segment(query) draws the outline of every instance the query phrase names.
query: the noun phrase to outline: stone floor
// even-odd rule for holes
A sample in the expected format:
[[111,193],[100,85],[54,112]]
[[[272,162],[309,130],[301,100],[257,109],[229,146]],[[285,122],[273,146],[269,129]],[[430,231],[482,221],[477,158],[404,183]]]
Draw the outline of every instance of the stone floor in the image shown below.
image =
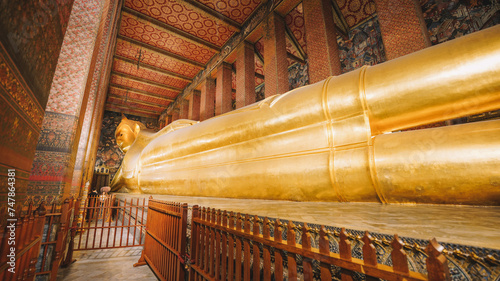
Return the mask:
[[66,268],[59,269],[58,273],[57,280],[85,281],[90,280],[96,281],[103,280],[131,280],[152,281],[157,279],[148,266],[132,267],[138,261],[143,247],[133,247],[131,248],[124,248],[97,250],[75,251],[74,257],[77,261]]
[[[434,238],[442,242],[452,243],[485,248],[500,249],[500,207],[445,206],[441,205],[386,205],[375,203],[347,203],[325,202],[301,202],[266,200],[250,200],[219,198],[154,195],[155,199],[179,202],[237,212],[303,222],[320,224],[357,230],[376,232],[391,235],[396,234],[400,236],[427,240]],[[117,193],[118,198],[147,198],[151,195],[141,195],[123,194]]]

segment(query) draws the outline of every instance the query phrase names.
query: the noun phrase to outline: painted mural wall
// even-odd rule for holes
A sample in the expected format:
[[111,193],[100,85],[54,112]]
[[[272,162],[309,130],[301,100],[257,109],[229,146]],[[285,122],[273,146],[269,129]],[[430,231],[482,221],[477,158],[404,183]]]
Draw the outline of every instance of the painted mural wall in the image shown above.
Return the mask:
[[[106,168],[109,170],[111,180],[121,164],[124,155],[122,151],[117,147],[115,139],[115,131],[122,118],[121,113],[105,111],[103,117],[99,146],[97,151],[95,169]],[[125,116],[129,119],[141,122],[149,129],[156,131],[159,131],[158,120],[155,118],[148,118],[125,114]]]
[[32,164],[38,139],[41,131],[45,108],[67,26],[69,21],[73,0],[62,0],[58,1],[0,1],[0,111],[1,129],[0,140],[0,173],[0,217],[6,208],[7,192],[7,169],[15,169],[16,189],[16,200],[22,202],[25,198]]
[[307,63],[303,64],[299,63],[295,63],[288,67],[289,77],[289,89],[292,90],[296,88],[304,86],[309,84],[308,65]]
[[363,23],[351,29],[347,35],[348,36],[337,35],[337,42],[339,47],[341,66],[343,73],[349,72],[358,68],[364,65],[374,65],[386,61],[385,51],[377,15],[376,15]]
[[422,11],[428,30],[431,43],[434,45],[454,39],[473,32],[481,30],[500,23],[500,0],[420,0]]

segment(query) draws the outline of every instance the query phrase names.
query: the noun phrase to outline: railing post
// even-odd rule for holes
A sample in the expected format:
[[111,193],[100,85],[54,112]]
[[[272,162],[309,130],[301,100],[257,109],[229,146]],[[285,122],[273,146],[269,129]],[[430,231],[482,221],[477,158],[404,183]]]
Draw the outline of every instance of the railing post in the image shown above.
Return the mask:
[[[259,281],[260,279],[260,254],[259,243],[255,241],[253,241],[253,250],[252,248],[253,254],[253,276],[252,280],[255,281]],[[260,219],[256,214],[253,219],[253,229],[252,231],[253,237],[259,237],[260,233]]]
[[448,266],[448,262],[445,255],[442,252],[444,248],[437,242],[434,237],[429,243],[425,250],[428,256],[426,263],[428,274],[428,279],[431,281],[435,281],[442,280],[446,281],[451,280],[450,273]]
[[397,234],[395,234],[393,240],[391,243],[393,250],[391,253],[391,255],[393,263],[393,267],[394,271],[400,273],[408,275],[409,271],[407,257],[405,252],[404,251],[403,247],[403,243],[399,238]]
[[[271,280],[271,247],[267,245],[263,245],[263,280]],[[263,221],[263,238],[267,240],[271,240],[270,233],[270,222],[269,220],[266,216]]]
[[[276,281],[283,281],[283,252],[280,250],[276,249],[275,252],[275,277]],[[274,239],[275,242],[282,244],[282,224],[278,218],[275,222]]]
[[29,276],[28,280],[34,280],[35,276],[36,269],[36,265],[40,252],[45,223],[46,216],[46,211],[44,201],[42,201],[36,211],[38,217],[36,221],[34,227],[34,237],[40,237],[40,241],[35,245],[33,247],[32,256],[27,258],[30,259],[28,275]]
[[64,254],[65,238],[67,234],[68,222],[69,214],[68,216],[69,211],[69,207],[70,199],[65,199],[61,208],[60,227],[59,231],[57,235],[54,258],[52,262],[51,276],[51,280],[56,280],[57,277],[56,274],[60,264],[60,262]]
[[179,243],[177,247],[180,254],[178,258],[177,280],[185,280],[185,269],[183,265],[185,264],[188,257],[186,254],[186,244],[187,240],[186,237],[187,229],[188,205],[185,203],[181,205],[180,211],[181,215],[180,222],[180,226],[179,224],[180,229],[178,235],[179,235],[178,242]]
[[[330,232],[326,229],[326,227],[322,225],[320,228],[319,237],[319,250],[320,254],[325,255],[330,255],[329,236]],[[332,278],[329,264],[322,262],[320,264],[320,268],[321,280],[332,280]]]
[[77,199],[75,204],[73,204],[73,220],[71,228],[70,239],[70,240],[67,253],[65,259],[62,264],[62,267],[66,267],[76,261],[76,260],[77,259],[73,260],[74,245],[74,239],[76,235],[78,224],[79,213],[80,209],[80,205],[81,199]]
[[[146,246],[147,246],[146,240],[148,233],[148,231],[152,222],[151,223],[149,219],[146,222],[146,230],[145,239],[144,243],[143,250],[141,253],[141,257],[139,258],[138,262],[133,265],[134,267],[146,265],[147,263],[145,259]],[[149,204],[153,198],[151,195],[148,200],[148,206],[149,208]],[[119,216],[117,214],[117,221],[119,220]],[[148,211],[148,218],[149,216],[149,209]],[[125,216],[125,214],[122,215]],[[121,241],[120,244],[121,246]]]
[[[288,268],[288,276],[290,281],[297,281],[297,268],[296,255],[292,253],[288,252],[287,256]],[[296,245],[295,236],[295,230],[296,226],[294,225],[292,221],[289,221],[287,225],[287,245],[293,247],[297,246]]]
[[[302,228],[302,248],[305,250],[309,250],[309,252],[312,248],[311,243],[311,235],[310,233],[311,229],[305,222]],[[304,280],[308,281],[312,281],[313,279],[312,259],[304,257],[303,260],[303,276]]]
[[[199,228],[198,223],[194,222],[194,218],[199,218],[199,209],[198,205],[194,205],[192,211],[191,233],[191,258],[190,263],[194,265],[199,266],[199,253],[198,248],[199,232]],[[189,270],[189,281],[193,281],[197,280],[195,277],[195,272],[192,266]]]
[[[340,234],[339,250],[340,258],[344,260],[350,261],[352,260],[351,243],[348,239],[348,235],[345,228],[342,228]],[[353,279],[353,272],[347,269],[342,268],[341,271],[341,280],[344,281],[352,281]]]
[[[378,262],[377,261],[376,250],[373,244],[373,239],[370,234],[366,231],[365,230],[365,234],[362,240],[364,244],[363,247],[363,260],[365,265],[376,267]],[[366,275],[366,281],[375,281],[380,279],[378,278],[372,277],[368,275]]]

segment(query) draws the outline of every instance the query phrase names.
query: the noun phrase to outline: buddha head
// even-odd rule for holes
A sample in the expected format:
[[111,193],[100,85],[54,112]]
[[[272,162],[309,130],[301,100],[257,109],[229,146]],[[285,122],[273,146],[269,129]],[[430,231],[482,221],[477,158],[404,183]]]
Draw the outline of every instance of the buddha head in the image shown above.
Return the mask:
[[139,122],[127,119],[123,114],[122,119],[115,131],[116,142],[119,148],[125,153],[127,152],[130,147],[134,142],[141,129],[146,129],[145,125]]

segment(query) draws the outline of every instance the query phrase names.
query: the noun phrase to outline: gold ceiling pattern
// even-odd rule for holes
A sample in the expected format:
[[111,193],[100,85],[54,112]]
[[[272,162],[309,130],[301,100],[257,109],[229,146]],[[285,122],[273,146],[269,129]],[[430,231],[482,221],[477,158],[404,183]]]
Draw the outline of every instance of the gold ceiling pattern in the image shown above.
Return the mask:
[[[161,113],[193,80],[200,71],[204,69],[212,58],[220,53],[222,48],[230,38],[239,32],[249,18],[267,1],[263,0],[125,0],[121,13],[121,18],[109,87],[106,109],[121,112],[157,118]],[[301,2],[296,0],[273,0],[289,7],[285,18],[287,26],[287,47],[289,63],[306,61],[307,47],[305,40],[304,19]],[[375,11],[373,0],[337,0],[337,4],[349,26],[355,26],[371,16]],[[262,55],[263,47],[259,40],[254,42],[257,52],[255,61],[256,85],[262,84],[264,79]]]

